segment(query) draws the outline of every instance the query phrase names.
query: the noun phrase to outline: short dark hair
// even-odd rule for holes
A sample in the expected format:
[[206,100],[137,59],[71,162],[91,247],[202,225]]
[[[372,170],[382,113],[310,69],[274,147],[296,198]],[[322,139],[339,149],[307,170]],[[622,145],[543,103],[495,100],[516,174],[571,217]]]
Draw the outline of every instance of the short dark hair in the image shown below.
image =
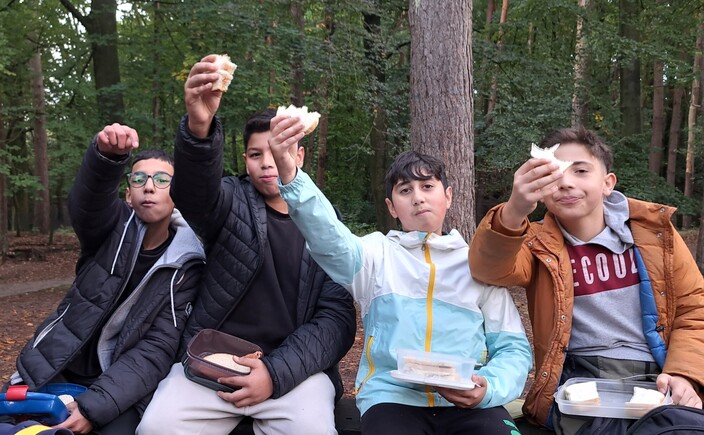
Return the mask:
[[174,162],[173,158],[170,154],[165,151],[161,149],[145,149],[136,154],[133,158],[131,166],[132,167],[138,162],[143,160],[154,159],[160,160],[168,163],[172,166],[174,166]]
[[594,131],[581,127],[572,127],[559,129],[552,132],[545,137],[539,145],[543,148],[547,148],[559,143],[560,144],[575,143],[583,146],[596,158],[604,165],[607,173],[610,172],[613,164],[613,154],[611,149]]
[[391,164],[385,176],[385,180],[386,197],[391,200],[393,188],[399,181],[404,182],[412,180],[426,180],[436,178],[442,182],[444,189],[447,189],[448,184],[443,161],[437,158],[426,154],[422,154],[414,151],[407,151],[398,155]]
[[245,124],[243,134],[244,149],[247,150],[249,141],[252,134],[266,132],[270,130],[270,122],[276,115],[276,110],[272,109],[267,109],[262,111],[255,113],[248,118]]

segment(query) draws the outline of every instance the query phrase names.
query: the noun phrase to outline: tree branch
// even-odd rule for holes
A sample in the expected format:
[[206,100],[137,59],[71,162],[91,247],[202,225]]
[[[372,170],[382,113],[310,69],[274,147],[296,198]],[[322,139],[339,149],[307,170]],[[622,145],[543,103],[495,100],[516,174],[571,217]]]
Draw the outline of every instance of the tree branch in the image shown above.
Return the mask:
[[60,0],[61,4],[88,30],[88,21],[86,17],[68,0]]

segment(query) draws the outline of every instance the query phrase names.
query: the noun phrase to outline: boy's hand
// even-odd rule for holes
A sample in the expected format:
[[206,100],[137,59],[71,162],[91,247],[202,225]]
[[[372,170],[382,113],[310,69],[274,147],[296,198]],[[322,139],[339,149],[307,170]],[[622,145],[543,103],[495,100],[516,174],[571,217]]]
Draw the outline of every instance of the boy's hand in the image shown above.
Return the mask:
[[240,389],[230,393],[220,391],[216,393],[220,398],[230,403],[239,408],[256,405],[270,398],[273,393],[273,383],[267,368],[261,360],[257,358],[243,358],[234,356],[234,359],[237,363],[251,368],[251,372],[248,375],[227,377],[218,379],[218,382],[233,387],[240,387]]
[[487,382],[484,377],[474,374],[476,375],[472,375],[472,380],[477,386],[470,390],[462,390],[440,387],[435,387],[435,390],[446,399],[458,407],[463,408],[475,408],[483,399],[487,390]]
[[66,428],[78,434],[86,434],[91,432],[93,428],[91,423],[82,415],[75,401],[66,405],[66,406],[70,413],[69,417],[63,422],[53,427],[54,428]]
[[559,165],[548,160],[531,158],[515,172],[511,196],[501,212],[500,219],[504,226],[511,229],[519,228],[527,216],[536,209],[537,205],[545,196],[551,195],[559,188],[555,182],[564,175],[559,170]]
[[271,120],[270,127],[271,134],[268,142],[277,167],[282,184],[288,184],[295,178],[297,171],[297,157],[298,143],[304,136],[304,125],[299,117],[292,117],[288,115],[282,114],[276,116]]
[[186,107],[189,117],[188,126],[191,131],[196,137],[203,138],[207,136],[214,116],[218,109],[222,95],[221,91],[211,91],[213,85],[218,79],[217,67],[214,62],[216,58],[216,54],[212,54],[205,57],[191,68],[188,78],[184,86]]
[[116,123],[104,127],[97,135],[96,141],[101,154],[108,157],[113,156],[119,156],[127,154],[133,149],[136,149],[139,145],[139,140],[137,131],[128,126]]
[[656,384],[660,392],[665,394],[668,386],[670,387],[671,395],[674,405],[682,405],[702,409],[702,401],[699,397],[692,383],[686,378],[679,376],[673,376],[663,373],[657,377]]

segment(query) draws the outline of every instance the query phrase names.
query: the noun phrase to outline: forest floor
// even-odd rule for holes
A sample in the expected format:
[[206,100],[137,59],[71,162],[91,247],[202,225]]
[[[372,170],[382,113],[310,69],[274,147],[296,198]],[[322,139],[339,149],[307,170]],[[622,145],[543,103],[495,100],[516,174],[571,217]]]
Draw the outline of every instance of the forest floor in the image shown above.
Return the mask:
[[[8,380],[9,376],[15,371],[14,365],[16,357],[23,346],[32,336],[38,324],[56,307],[75,277],[75,264],[78,258],[79,246],[75,235],[68,233],[55,234],[52,245],[47,245],[47,236],[29,235],[9,237],[10,255],[0,265],[0,326],[0,385]],[[362,322],[358,320],[356,342],[339,365],[344,384],[346,397],[352,397],[355,376],[363,345]],[[532,335],[528,319],[526,298],[523,290],[518,288],[510,290],[523,321],[531,343]],[[686,242],[692,250],[696,243],[697,234],[694,230],[683,233]],[[531,384],[533,372],[531,372],[526,388]]]

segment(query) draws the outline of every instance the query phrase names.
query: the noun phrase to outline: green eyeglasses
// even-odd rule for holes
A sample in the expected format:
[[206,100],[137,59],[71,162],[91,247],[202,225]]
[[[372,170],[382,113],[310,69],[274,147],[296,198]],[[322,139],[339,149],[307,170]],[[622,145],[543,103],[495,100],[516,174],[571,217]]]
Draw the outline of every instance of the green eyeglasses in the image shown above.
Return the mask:
[[165,172],[157,172],[152,175],[148,175],[143,172],[140,171],[127,174],[127,179],[130,186],[136,188],[144,187],[150,177],[151,178],[155,187],[162,189],[167,188],[170,184],[173,176]]

